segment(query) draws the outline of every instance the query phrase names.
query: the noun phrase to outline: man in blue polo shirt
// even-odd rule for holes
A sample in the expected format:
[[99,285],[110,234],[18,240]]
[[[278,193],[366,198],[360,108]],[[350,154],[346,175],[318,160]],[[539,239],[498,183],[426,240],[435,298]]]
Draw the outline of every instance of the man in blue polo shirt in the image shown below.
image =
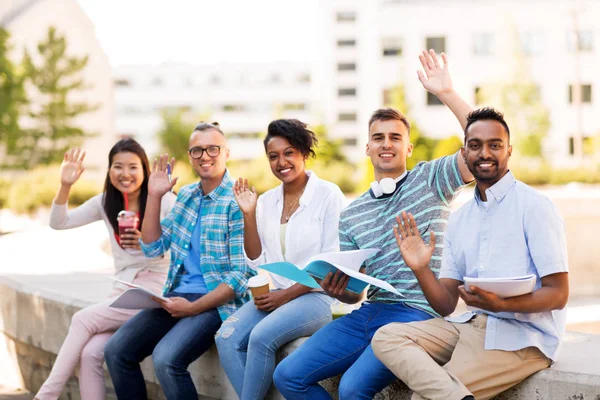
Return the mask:
[[[561,336],[565,329],[566,308],[569,290],[565,232],[563,222],[556,208],[548,198],[514,178],[507,165],[511,152],[509,129],[501,114],[492,109],[484,108],[471,113],[468,118],[462,155],[477,183],[474,198],[450,217],[444,240],[442,267],[438,280],[429,265],[435,246],[435,236],[427,246],[422,239],[412,215],[404,212],[395,229],[395,236],[403,258],[416,277],[430,305],[442,316],[450,315],[455,309],[459,296],[470,306],[478,310],[449,320],[439,318],[404,324],[392,323],[378,330],[372,341],[374,353],[390,370],[414,391],[413,399],[449,400],[468,399],[489,399],[518,383],[535,372],[547,367],[556,359]],[[532,274],[537,280],[533,292],[515,297],[503,298],[474,286],[464,287],[465,278],[491,278],[520,277]]]
[[214,335],[222,323],[249,299],[246,280],[253,274],[246,264],[243,249],[243,218],[232,191],[233,183],[226,169],[229,152],[225,138],[217,124],[200,123],[190,137],[189,160],[201,179],[200,183],[183,187],[170,214],[160,223],[159,218],[160,198],[175,185],[176,180],[170,181],[168,166],[173,167],[174,159],[169,165],[167,156],[161,156],[160,161],[155,163],[148,185],[148,197],[141,241],[143,251],[149,257],[157,257],[171,249],[171,261],[167,280],[163,291],[169,302],[160,301],[162,308],[142,311],[120,328],[105,346],[105,357],[118,399],[147,399],[145,383],[139,364],[143,359],[152,354],[155,372],[168,400],[197,400],[197,392],[187,369],[190,363],[202,355],[214,343]]

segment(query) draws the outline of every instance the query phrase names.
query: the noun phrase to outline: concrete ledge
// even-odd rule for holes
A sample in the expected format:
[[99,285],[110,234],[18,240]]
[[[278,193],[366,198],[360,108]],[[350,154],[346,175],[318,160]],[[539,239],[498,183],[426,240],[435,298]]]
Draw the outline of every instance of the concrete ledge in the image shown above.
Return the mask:
[[[0,277],[0,384],[19,385],[33,392],[39,388],[47,376],[68,329],[72,315],[78,310],[92,302],[48,292],[44,293],[13,279]],[[570,333],[565,338],[560,361],[553,367],[535,374],[517,386],[500,395],[496,399],[600,400],[600,335],[589,335]],[[235,399],[236,395],[220,365],[217,352],[214,347],[189,367],[199,394],[203,397],[222,399]],[[147,358],[142,365],[150,399],[164,399],[153,370],[151,360]],[[377,399],[410,399],[410,390],[400,382],[396,382],[374,398]],[[60,399],[80,399],[76,379],[72,379]],[[307,338],[300,338],[283,347],[277,356],[280,360],[298,348]],[[320,382],[333,397],[337,398],[338,377]],[[116,398],[109,379],[107,379],[107,398],[112,399]],[[267,399],[283,399],[277,390],[272,388]]]

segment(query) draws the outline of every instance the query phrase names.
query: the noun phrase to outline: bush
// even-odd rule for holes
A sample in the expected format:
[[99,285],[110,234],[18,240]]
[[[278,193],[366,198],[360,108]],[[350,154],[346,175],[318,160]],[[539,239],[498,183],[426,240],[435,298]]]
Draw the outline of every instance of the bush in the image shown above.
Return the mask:
[[547,164],[542,164],[536,167],[529,167],[523,164],[511,167],[511,169],[516,178],[530,185],[561,185],[574,182],[594,184],[595,183],[600,183],[600,166],[593,168],[586,168],[582,167],[574,169],[554,169]]
[[8,193],[10,189],[10,181],[0,178],[0,209],[6,207],[8,198]]
[[[13,181],[8,191],[7,201],[5,205],[9,208],[18,213],[30,213],[41,207],[50,206],[59,186],[60,166],[49,166],[47,167],[40,167],[33,170]],[[101,184],[82,178],[72,188],[69,199],[70,206],[76,206],[81,204],[93,196],[101,192],[102,188]]]

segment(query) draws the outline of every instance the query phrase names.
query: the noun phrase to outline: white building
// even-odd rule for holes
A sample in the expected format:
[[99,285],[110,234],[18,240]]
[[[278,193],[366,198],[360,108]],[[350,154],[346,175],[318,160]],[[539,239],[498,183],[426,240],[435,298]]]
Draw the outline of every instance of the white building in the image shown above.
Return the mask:
[[181,110],[194,117],[194,122],[202,119],[208,122],[217,121],[229,139],[232,159],[251,159],[264,155],[263,140],[269,121],[278,118],[296,118],[311,125],[320,121],[314,101],[316,89],[311,81],[311,66],[294,63],[270,63],[266,64],[227,64],[199,66],[176,64],[122,66],[114,68],[117,111],[116,128],[120,135],[133,137],[143,145],[150,157],[161,151],[156,134],[162,127],[162,111]]
[[[600,100],[595,93],[600,86],[600,36],[597,22],[600,18],[600,1],[550,0],[497,1],[485,0],[323,0],[323,46],[320,50],[323,67],[320,79],[327,83],[324,87],[325,122],[330,131],[352,143],[356,140],[354,156],[363,155],[369,116],[373,110],[383,105],[386,90],[400,83],[404,85],[411,116],[425,133],[436,138],[461,133],[459,125],[450,112],[423,90],[415,72],[420,66],[417,56],[426,47],[446,52],[450,58],[453,81],[456,89],[470,104],[475,104],[475,90],[485,83],[507,77],[515,67],[515,60],[509,56],[511,46],[519,45],[525,56],[524,61],[540,90],[543,102],[550,112],[551,128],[544,145],[546,157],[557,165],[566,165],[573,160],[573,135],[579,131],[588,137],[600,135]],[[569,86],[577,81],[578,74],[581,84],[581,107],[574,107]],[[574,51],[574,32],[579,32],[579,52]]]
[[[86,131],[96,133],[95,137],[87,140],[83,146],[87,151],[86,160],[87,174],[91,174],[95,171],[99,176],[103,176],[107,166],[107,154],[117,138],[114,129],[114,97],[112,81],[112,70],[107,57],[96,38],[94,25],[81,8],[76,0],[0,0],[0,23],[11,35],[10,41],[14,49],[12,56],[16,61],[21,58],[23,48],[27,48],[32,56],[37,53],[36,46],[42,40],[46,39],[49,27],[55,26],[58,34],[67,37],[67,55],[80,57],[86,55],[90,56],[88,64],[82,73],[85,81],[91,88],[74,94],[71,99],[97,105],[99,109],[83,115],[75,122],[84,127]],[[30,101],[35,102],[34,97]]]

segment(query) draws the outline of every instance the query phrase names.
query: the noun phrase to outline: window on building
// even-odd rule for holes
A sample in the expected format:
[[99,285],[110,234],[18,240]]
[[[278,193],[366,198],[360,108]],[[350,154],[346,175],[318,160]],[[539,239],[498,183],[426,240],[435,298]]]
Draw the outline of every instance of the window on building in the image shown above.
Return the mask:
[[337,46],[340,47],[355,47],[356,45],[356,40],[354,39],[341,39],[337,40]]
[[246,106],[245,106],[241,104],[225,104],[222,106],[222,110],[225,112],[241,112],[246,111]]
[[344,146],[356,146],[358,142],[357,138],[355,137],[345,137],[342,142]]
[[[580,96],[581,103],[592,103],[592,85],[590,84],[581,84],[580,87]],[[569,102],[571,105],[574,101],[573,90],[574,86],[573,85],[569,85]]]
[[482,33],[476,34],[473,38],[473,54],[479,56],[488,56],[493,54],[493,50],[495,46],[494,34],[490,33]]
[[383,105],[388,106],[393,103],[394,97],[394,89],[392,88],[387,88],[389,89],[384,89],[382,93],[382,97]]
[[524,32],[520,34],[521,46],[522,51],[524,55],[529,56],[539,56],[544,52],[545,48],[545,44],[546,38],[544,34],[540,32]]
[[431,106],[442,105],[443,105],[443,102],[436,96],[429,92],[427,92],[427,105]]
[[282,109],[285,111],[301,111],[306,110],[307,107],[305,103],[286,103],[282,105]]
[[164,82],[162,78],[158,77],[154,77],[151,82],[151,86],[156,87],[162,87],[164,84]]
[[[583,150],[583,154],[584,156],[593,155],[595,154],[595,147],[594,138],[592,137],[588,137],[584,136],[582,139]],[[570,135],[569,140],[569,153],[570,155],[574,155],[575,153],[574,149],[575,145],[575,137]]]
[[574,31],[572,30],[568,32],[567,42],[568,52],[574,52],[577,50],[581,52],[592,52],[594,48],[594,32],[591,30],[586,30]]
[[401,56],[402,54],[403,42],[402,38],[394,37],[389,37],[387,38],[382,38],[381,44],[382,46],[382,55],[386,57]]
[[482,104],[481,93],[481,87],[477,86],[474,89],[474,93],[475,105],[479,105]]
[[355,71],[356,69],[356,63],[350,62],[346,62],[342,63],[338,63],[337,68],[337,69],[339,72],[346,71]]
[[281,82],[281,80],[282,80],[280,75],[276,73],[274,73],[269,76],[269,83],[276,84]]
[[311,82],[311,78],[310,74],[306,73],[302,73],[304,74],[300,74],[297,78],[297,81],[301,83],[309,83]]
[[345,97],[356,96],[356,88],[339,88],[338,91],[338,96],[341,97]]
[[127,79],[115,79],[114,84],[117,87],[127,87],[131,86],[131,82]]
[[427,37],[426,40],[426,48],[427,50],[431,49],[435,50],[435,52],[439,54],[446,51],[446,38],[443,36],[440,36],[436,37]]
[[357,120],[357,116],[356,112],[342,112],[338,114],[338,121],[341,122],[353,122]]
[[337,22],[354,22],[356,19],[356,13],[353,11],[340,11],[342,12],[337,12],[336,17]]

